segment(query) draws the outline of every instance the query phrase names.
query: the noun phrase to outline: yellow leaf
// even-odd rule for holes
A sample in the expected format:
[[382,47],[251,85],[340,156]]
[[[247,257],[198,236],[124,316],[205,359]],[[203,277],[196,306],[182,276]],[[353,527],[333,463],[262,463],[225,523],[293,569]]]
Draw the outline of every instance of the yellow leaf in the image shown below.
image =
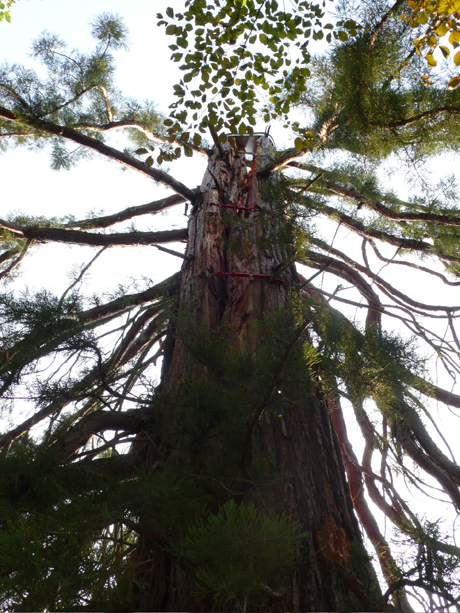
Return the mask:
[[449,36],[449,43],[452,45],[460,42],[460,33],[456,31],[453,31]]
[[460,66],[460,51],[459,51],[454,55],[453,60],[456,66]]
[[448,86],[450,90],[454,90],[457,89],[460,84],[460,77],[457,77],[450,79]]
[[419,15],[417,21],[420,24],[425,24],[427,23],[429,19],[428,14],[424,11],[422,11]]
[[449,29],[448,25],[444,22],[440,24],[436,30],[436,34],[441,37],[442,37],[447,33]]
[[425,58],[427,62],[430,67],[433,67],[437,65],[437,61],[434,59],[432,54],[430,53],[426,55]]

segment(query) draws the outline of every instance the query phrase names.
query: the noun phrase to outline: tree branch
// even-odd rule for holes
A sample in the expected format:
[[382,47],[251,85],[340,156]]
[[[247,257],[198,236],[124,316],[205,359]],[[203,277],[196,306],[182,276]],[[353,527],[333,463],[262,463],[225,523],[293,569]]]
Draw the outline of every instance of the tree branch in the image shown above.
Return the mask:
[[32,241],[29,239],[26,243],[24,247],[19,255],[4,271],[0,272],[0,279],[1,279],[7,276],[22,260],[26,254],[29,247]]
[[43,243],[50,242],[96,246],[125,246],[154,245],[158,243],[185,242],[188,236],[187,228],[182,229],[154,232],[138,232],[103,234],[96,234],[75,230],[70,230],[63,228],[50,228],[28,227],[22,229],[23,235],[28,239]]
[[[410,267],[440,278],[445,284],[453,286],[460,286],[460,282],[455,282],[448,279],[442,274],[417,264],[411,262],[396,260],[394,255],[392,258],[385,258],[379,251],[373,240],[368,240],[374,252],[379,259],[384,262],[399,265]],[[399,252],[396,251],[395,255]]]
[[265,178],[269,176],[272,172],[281,168],[285,166],[294,159],[303,157],[310,151],[304,150],[300,151],[296,148],[291,148],[286,151],[281,155],[258,171],[257,175],[261,178]]
[[173,146],[186,147],[191,149],[197,153],[209,157],[210,153],[208,149],[196,146],[192,143],[185,143],[175,140],[171,141],[167,138],[155,133],[139,122],[131,120],[121,120],[117,121],[110,121],[109,123],[100,125],[92,123],[84,122],[74,125],[74,130],[85,129],[102,133],[122,128],[129,128],[137,130],[143,133],[149,140]]
[[182,196],[176,194],[144,205],[129,207],[117,213],[111,215],[87,219],[68,223],[66,227],[83,229],[87,230],[99,228],[106,228],[121,222],[126,221],[135,217],[150,214],[154,214],[186,201],[188,200]]
[[378,24],[371,36],[368,46],[368,50],[371,50],[378,36],[385,24],[388,20],[399,7],[404,4],[405,0],[396,0],[395,4],[387,11]]
[[97,140],[68,127],[59,125],[30,116],[21,115],[3,107],[0,107],[0,117],[15,124],[22,125],[36,129],[38,132],[52,136],[56,136],[64,138],[97,152],[104,156],[125,166],[131,168],[160,183],[166,186],[193,203],[196,197],[195,192],[190,189],[167,173],[158,169],[151,168],[146,164],[127,154],[111,147]]
[[349,216],[323,203],[309,202],[309,206],[315,208],[318,212],[326,214],[330,218],[338,222],[347,227],[361,236],[386,242],[400,248],[412,251],[417,251],[423,253],[432,257],[436,256],[450,262],[460,262],[460,257],[446,254],[437,249],[431,244],[420,240],[398,237],[381,230],[376,230]]
[[[364,485],[358,461],[348,437],[344,418],[338,395],[333,398],[329,393],[326,396],[335,430],[337,434],[351,492],[354,507],[370,541],[375,548],[383,574],[390,588],[395,582],[395,571],[399,571],[400,578],[402,574],[391,554],[390,547],[380,530],[376,520],[368,506],[364,493]],[[400,606],[403,611],[413,611],[404,589],[400,589],[395,596],[396,604]]]
[[111,430],[116,431],[120,430],[127,431],[131,433],[138,433],[141,428],[142,417],[140,409],[132,409],[122,412],[117,412],[98,410],[91,412],[69,428],[66,433],[55,442],[51,448],[57,449],[60,454],[67,456],[71,456],[88,442],[96,433]]
[[176,290],[179,274],[178,272],[160,283],[142,292],[125,295],[103,305],[92,308],[76,315],[77,320],[82,324],[86,325],[102,321],[109,318],[120,315],[140,305],[143,305],[165,296],[170,295]]

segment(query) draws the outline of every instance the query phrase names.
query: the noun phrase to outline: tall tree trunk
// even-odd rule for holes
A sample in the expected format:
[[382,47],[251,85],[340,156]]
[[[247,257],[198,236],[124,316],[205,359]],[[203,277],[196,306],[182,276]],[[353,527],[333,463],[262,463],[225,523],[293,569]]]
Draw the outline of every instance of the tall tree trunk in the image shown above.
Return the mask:
[[[306,534],[296,554],[296,561],[285,577],[283,585],[268,585],[265,611],[335,611],[367,609],[364,595],[379,595],[379,590],[373,570],[365,556],[360,532],[354,513],[338,444],[325,399],[313,375],[283,391],[284,407],[275,413],[266,409],[282,385],[288,359],[301,360],[299,340],[305,340],[305,322],[293,326],[264,392],[257,399],[247,398],[247,415],[241,436],[235,438],[234,455],[230,457],[240,488],[237,500],[250,499],[261,512],[287,517],[299,523]],[[294,302],[299,279],[290,259],[294,254],[294,247],[281,210],[262,195],[263,187],[256,174],[256,166],[267,153],[267,139],[261,138],[253,166],[247,168],[245,152],[226,147],[222,158],[216,150],[211,158],[202,185],[201,195],[192,212],[189,225],[188,256],[181,273],[176,330],[170,335],[168,352],[163,366],[162,395],[179,394],[193,379],[206,377],[211,368],[205,359],[198,361],[189,332],[190,326],[203,334],[231,334],[235,355],[242,351],[255,357],[264,343],[263,326],[271,317],[285,311]],[[211,604],[193,597],[193,577],[185,567],[146,537],[141,537],[139,543],[142,562],[140,611],[192,611],[209,609]],[[169,437],[167,449],[159,438],[150,454],[149,463],[175,461],[183,464],[194,463],[178,451]],[[180,417],[171,406],[164,410],[162,432]],[[212,461],[217,465],[226,461],[215,453],[228,453],[223,441],[221,447],[214,445]],[[270,467],[271,478],[261,479],[260,463]],[[226,602],[220,610],[236,610],[235,602]],[[360,602],[353,593],[362,595]]]

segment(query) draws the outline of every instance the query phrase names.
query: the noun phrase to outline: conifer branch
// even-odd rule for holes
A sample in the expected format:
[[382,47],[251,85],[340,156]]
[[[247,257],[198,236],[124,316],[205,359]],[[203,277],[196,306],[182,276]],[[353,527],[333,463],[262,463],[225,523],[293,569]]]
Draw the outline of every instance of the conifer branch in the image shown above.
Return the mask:
[[374,123],[370,122],[370,125],[377,127],[390,129],[394,129],[400,127],[405,127],[421,121],[427,119],[443,114],[447,113],[452,114],[460,114],[460,107],[456,107],[451,105],[445,105],[445,106],[438,108],[428,110],[413,116],[405,119],[384,124]]
[[124,295],[107,303],[79,313],[76,316],[78,322],[83,325],[87,325],[105,320],[122,314],[138,306],[147,304],[164,296],[172,295],[176,291],[179,274],[177,273],[150,288],[142,292]]
[[179,140],[170,140],[166,137],[154,132],[141,123],[133,120],[110,121],[106,124],[98,124],[87,122],[83,122],[76,124],[73,126],[75,130],[83,129],[93,131],[100,133],[108,132],[113,130],[130,128],[142,132],[149,140],[172,146],[187,147],[200,154],[209,157],[210,153],[208,149],[194,145],[193,143],[185,143]]
[[0,256],[0,265],[12,258],[20,252],[20,250],[17,246],[13,248],[3,252]]
[[460,262],[460,256],[452,256],[443,252],[429,243],[420,240],[401,237],[396,236],[380,230],[376,230],[349,216],[323,203],[308,203],[319,212],[324,214],[360,235],[364,237],[381,241],[406,250],[417,251],[432,257],[436,256],[450,262]]
[[445,468],[439,466],[436,460],[426,454],[415,441],[413,435],[405,424],[398,422],[397,431],[397,439],[400,445],[416,464],[426,472],[435,478],[441,486],[443,490],[450,498],[456,509],[460,511],[460,492],[458,487],[453,479],[449,474]]
[[[335,195],[343,196],[352,200],[359,206],[365,206],[375,211],[384,217],[397,222],[419,222],[430,223],[448,226],[460,226],[460,217],[453,215],[452,211],[447,210],[442,213],[424,213],[396,212],[385,206],[380,202],[374,199],[354,188],[344,187],[338,183],[330,180],[321,180],[323,175],[333,175],[332,172],[325,170],[311,164],[304,163],[290,162],[289,166],[310,172],[320,175],[315,178],[312,183],[308,183],[308,188],[319,182],[320,186],[325,188]],[[410,207],[414,206],[401,200],[396,200],[398,206]],[[302,185],[302,182],[296,181],[297,185]],[[318,191],[322,193],[321,187]]]
[[453,216],[451,213],[447,212],[443,214],[427,213],[413,213],[405,212],[399,213],[394,211],[354,189],[345,188],[337,184],[330,181],[324,181],[321,185],[335,195],[340,195],[353,200],[359,205],[363,205],[376,212],[383,217],[398,222],[417,222],[430,223],[448,226],[460,226],[460,217]]
[[85,95],[95,89],[100,87],[96,85],[83,89],[77,94],[72,98],[68,100],[62,104],[53,108],[53,109],[49,111],[45,114],[40,114],[40,119],[44,119],[66,108],[80,99]]
[[359,273],[350,266],[339,261],[331,257],[312,252],[306,252],[302,258],[297,258],[298,263],[306,264],[312,261],[317,263],[324,270],[329,269],[335,274],[341,278],[353,284],[358,290],[368,303],[368,314],[366,320],[367,325],[374,327],[380,324],[381,314],[385,311],[379,297],[373,289]]
[[[101,375],[106,384],[112,379],[120,369],[142,351],[146,344],[152,341],[152,336],[158,326],[155,320],[143,330],[142,329],[157,314],[158,310],[154,308],[145,312],[143,316],[134,322],[127,334],[112,354],[108,361],[101,363],[99,353],[99,362],[90,372],[73,386],[57,397],[53,401],[36,412],[29,418],[8,432],[0,436],[0,447],[8,449],[12,442],[43,420],[61,410],[68,404],[81,400],[89,395],[89,391],[97,396],[105,388],[101,383]],[[68,338],[63,335],[59,339],[31,352],[14,368],[21,370],[32,361],[49,354]],[[0,395],[12,384],[16,376],[16,370],[6,380],[0,391]],[[98,323],[104,323],[100,319]],[[156,342],[160,337],[155,338]]]
[[261,178],[267,178],[270,174],[276,170],[278,170],[287,165],[293,160],[304,157],[309,151],[307,150],[302,150],[300,151],[296,148],[291,148],[286,151],[274,160],[266,165],[258,171],[257,175]]
[[30,245],[31,245],[32,241],[32,240],[28,239],[25,245],[16,259],[4,270],[0,272],[0,280],[8,275],[22,260],[26,254]]
[[51,448],[56,448],[60,454],[68,457],[72,455],[79,449],[85,445],[95,434],[109,430],[118,431],[122,430],[131,434],[135,434],[140,431],[142,422],[145,418],[140,409],[131,409],[121,412],[97,410],[90,413],[82,418],[74,425],[70,426],[66,433],[57,440]]
[[36,117],[17,113],[0,106],[0,117],[11,123],[25,126],[36,130],[38,134],[61,137],[83,146],[125,166],[131,168],[160,183],[171,189],[193,203],[196,196],[195,192],[190,189],[167,173],[158,169],[151,168],[146,164],[135,158],[125,153],[111,147],[74,129],[49,122]]
[[24,233],[22,229],[4,220],[0,219],[0,227],[13,233],[24,237]]
[[82,267],[77,277],[73,281],[66,289],[61,296],[60,301],[59,299],[58,309],[62,308],[65,299],[68,295],[71,290],[82,280],[85,274],[90,268],[93,264],[100,256],[105,251],[107,247],[103,247],[86,265]]
[[404,4],[405,0],[397,0],[394,4],[384,15],[374,30],[370,38],[368,46],[368,50],[371,50],[375,43],[380,33],[385,25],[394,14],[401,5]]

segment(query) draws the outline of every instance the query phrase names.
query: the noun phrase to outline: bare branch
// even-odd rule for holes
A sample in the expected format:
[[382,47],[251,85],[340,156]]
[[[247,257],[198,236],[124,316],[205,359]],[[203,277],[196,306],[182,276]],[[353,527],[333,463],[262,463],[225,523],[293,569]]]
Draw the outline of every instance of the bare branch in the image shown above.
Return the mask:
[[444,276],[440,273],[427,268],[415,263],[398,260],[395,259],[395,255],[393,258],[385,258],[379,251],[373,240],[367,239],[373,249],[375,254],[381,261],[393,264],[401,265],[413,268],[437,277],[441,279],[445,284],[453,286],[460,286],[460,282],[451,281]]
[[117,213],[110,215],[67,223],[67,227],[73,228],[86,229],[106,228],[138,216],[157,213],[188,200],[182,196],[176,194],[144,205],[129,207]]
[[82,268],[78,276],[64,292],[60,298],[58,307],[61,308],[64,301],[69,292],[81,281],[84,275],[100,255],[104,252],[107,247],[103,247],[90,261],[89,263]]
[[[330,410],[335,430],[338,436],[341,451],[346,470],[354,507],[368,537],[375,549],[385,578],[390,587],[395,583],[395,571],[399,570],[396,563],[391,554],[391,550],[378,525],[367,503],[364,493],[362,473],[358,461],[348,437],[344,418],[338,395],[333,397],[329,393],[326,397]],[[409,603],[404,589],[394,596],[395,604],[400,606],[403,611],[413,611]],[[401,570],[398,575],[402,576]]]
[[70,230],[63,228],[50,228],[28,227],[23,229],[23,235],[29,239],[42,243],[53,242],[72,244],[109,247],[122,246],[154,245],[158,243],[184,242],[187,240],[188,232],[186,228],[182,229],[154,232],[138,232],[103,234],[96,234],[75,230]]

